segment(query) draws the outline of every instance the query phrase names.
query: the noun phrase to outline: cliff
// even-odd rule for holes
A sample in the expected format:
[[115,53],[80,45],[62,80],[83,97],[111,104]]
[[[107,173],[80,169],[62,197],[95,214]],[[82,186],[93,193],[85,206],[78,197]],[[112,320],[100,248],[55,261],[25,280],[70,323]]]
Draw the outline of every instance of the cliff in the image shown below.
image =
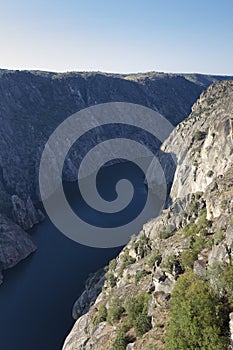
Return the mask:
[[[212,337],[202,349],[228,349],[233,339],[232,332],[232,278],[233,272],[232,261],[233,227],[233,156],[232,113],[233,81],[224,81],[208,88],[194,105],[190,116],[184,121],[180,123],[161,147],[164,153],[173,153],[177,159],[177,166],[171,191],[171,202],[169,207],[158,217],[145,224],[142,231],[129,242],[116,259],[111,261],[105,272],[105,277],[100,272],[90,279],[94,283],[87,283],[86,289],[74,305],[73,314],[77,320],[64,345],[63,350],[86,349],[111,349],[115,350],[122,349],[132,350],[145,349],[178,349],[168,338],[172,326],[175,300],[184,298],[185,289],[177,290],[177,285],[191,274],[196,285],[203,286],[223,311],[213,317],[208,324],[208,330],[199,328],[200,342],[203,333],[210,331],[211,324],[219,322],[221,331],[217,332],[216,346],[212,346]],[[182,337],[188,337],[188,344],[194,336],[191,332]],[[201,320],[208,318],[205,314]],[[193,310],[197,304],[192,304]],[[149,170],[152,177],[153,173]]]

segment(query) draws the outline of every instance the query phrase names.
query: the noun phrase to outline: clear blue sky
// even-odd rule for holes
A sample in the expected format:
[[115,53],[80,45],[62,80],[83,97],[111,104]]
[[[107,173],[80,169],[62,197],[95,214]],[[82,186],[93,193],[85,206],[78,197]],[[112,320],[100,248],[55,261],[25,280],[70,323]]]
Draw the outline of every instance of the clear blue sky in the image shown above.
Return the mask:
[[2,0],[0,10],[0,68],[19,69],[35,69],[55,71],[88,70],[98,70],[110,72],[140,72],[152,70],[170,72],[194,72],[233,75],[233,0],[53,0],[8,0],[7,2]]

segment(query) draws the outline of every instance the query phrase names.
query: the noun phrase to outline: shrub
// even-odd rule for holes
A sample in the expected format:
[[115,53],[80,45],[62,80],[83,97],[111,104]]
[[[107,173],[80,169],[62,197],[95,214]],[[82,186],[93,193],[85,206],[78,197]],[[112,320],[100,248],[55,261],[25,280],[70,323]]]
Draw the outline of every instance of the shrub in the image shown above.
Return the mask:
[[105,306],[106,305],[101,304],[99,307],[97,314],[94,316],[92,321],[94,325],[97,325],[102,322],[106,321],[107,315],[107,310]]
[[136,250],[137,254],[138,255],[142,258],[148,255],[151,251],[151,249],[149,245],[150,241],[148,237],[144,234],[140,236],[139,237],[133,244],[134,249]]
[[141,337],[141,336],[149,331],[152,327],[151,322],[151,318],[146,315],[148,314],[142,313],[136,319],[134,323],[134,327],[135,331],[137,337]]
[[112,345],[111,350],[125,350],[127,346],[130,341],[129,337],[123,332],[125,331],[119,331]]
[[129,251],[130,250],[126,249],[125,250],[122,263],[122,267],[124,268],[128,266],[129,265],[133,264],[136,260],[132,257],[130,256]]
[[172,226],[170,225],[168,225],[167,229],[165,226],[159,233],[159,238],[162,239],[166,239],[172,236],[173,234],[172,229],[171,231]]
[[226,350],[228,347],[228,338],[224,335],[225,331],[221,317],[219,317],[222,306],[210,291],[207,284],[203,282],[200,278],[190,272],[183,275],[178,279],[172,293],[170,315],[170,322],[166,334],[166,350],[192,350],[196,349],[207,350]]
[[[205,208],[200,215],[198,220],[197,223],[192,222],[186,226],[183,230],[183,234],[187,236],[193,235],[199,233],[205,235],[208,233],[208,230],[211,226],[211,221],[207,220],[207,212]],[[198,208],[197,211],[198,213]],[[192,211],[194,211],[193,209]]]
[[157,252],[153,253],[148,257],[147,264],[150,268],[153,268],[155,264],[156,260],[159,266],[160,262],[161,264],[162,259],[162,255]]
[[109,285],[112,289],[116,284],[116,278],[113,273],[109,273],[107,276],[107,280],[109,284]]
[[116,259],[112,259],[109,263],[109,269],[110,271],[114,271],[116,269],[117,263]]
[[177,259],[175,255],[176,254],[170,254],[172,255],[168,256],[166,263],[164,263],[162,264],[164,268],[168,269],[170,273],[172,273],[174,264],[176,263]]
[[209,170],[206,175],[208,176],[206,177],[212,177],[214,173],[212,170]]
[[125,310],[119,297],[114,297],[110,302],[108,309],[107,316],[107,322],[111,324],[112,325],[120,320],[121,317]]
[[195,260],[197,260],[197,254],[192,251],[191,249],[186,249],[188,250],[184,250],[181,254],[181,265],[184,270],[191,269],[192,269],[194,264]]
[[140,270],[136,272],[135,279],[135,284],[137,285],[141,279],[142,279],[149,274],[151,273],[147,271],[143,269],[144,270]]
[[142,293],[134,297],[128,297],[125,302],[125,307],[127,314],[127,321],[130,326],[134,328],[136,335],[140,337],[151,329],[151,318],[147,316],[148,308],[148,302],[151,296],[146,293]]
[[197,130],[194,136],[194,141],[199,141],[205,139],[206,135],[206,132],[205,132],[198,130]]
[[206,242],[204,238],[200,236],[193,236],[192,239],[190,247],[190,249],[184,250],[181,254],[181,262],[182,268],[186,270],[188,269],[192,269],[195,261],[198,257],[198,255],[204,248],[206,244]]

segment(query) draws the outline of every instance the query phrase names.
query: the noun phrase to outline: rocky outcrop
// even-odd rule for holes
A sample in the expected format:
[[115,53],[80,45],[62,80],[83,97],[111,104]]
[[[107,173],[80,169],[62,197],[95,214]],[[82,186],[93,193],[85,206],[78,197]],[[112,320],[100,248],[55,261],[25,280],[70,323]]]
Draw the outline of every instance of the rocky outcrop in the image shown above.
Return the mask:
[[20,261],[28,256],[28,255],[36,250],[36,248],[30,236],[17,225],[5,216],[0,214],[0,266],[2,270],[12,267]]
[[38,209],[36,209],[30,197],[27,198],[26,202],[25,202],[16,195],[13,195],[12,197],[13,213],[13,217],[15,222],[21,227],[25,230],[27,230],[31,228],[36,224],[40,223],[44,218],[44,216],[42,212]]
[[[63,350],[86,349],[113,349],[114,341],[121,330],[128,338],[128,344],[126,348],[132,348],[136,350],[153,348],[164,349],[165,333],[169,320],[169,303],[173,288],[179,275],[191,269],[202,278],[209,281],[210,286],[226,301],[226,293],[219,281],[219,275],[224,268],[232,266],[233,218],[233,146],[229,126],[229,120],[232,110],[233,82],[223,82],[208,89],[195,105],[189,118],[179,125],[162,147],[163,152],[173,152],[178,160],[178,164],[171,193],[172,203],[160,216],[146,223],[138,236],[132,238],[116,259],[110,262],[102,291],[86,312],[87,307],[85,303],[84,314],[79,317],[75,324],[64,345]],[[146,306],[147,315],[150,326],[144,331],[144,335],[138,336],[132,324],[128,326],[127,301],[129,297],[136,304],[143,294],[148,302]],[[123,311],[118,320],[113,323],[109,322],[108,316],[111,311],[113,299]],[[232,315],[228,308],[230,324],[227,332],[231,334],[229,345],[232,340]]]
[[100,270],[95,273],[90,275],[85,284],[85,290],[77,300],[74,305],[72,314],[74,319],[76,319],[82,314],[83,314],[89,310],[89,307],[91,303],[95,301],[97,297],[100,293],[104,284],[106,278],[105,277],[105,272],[104,270]]

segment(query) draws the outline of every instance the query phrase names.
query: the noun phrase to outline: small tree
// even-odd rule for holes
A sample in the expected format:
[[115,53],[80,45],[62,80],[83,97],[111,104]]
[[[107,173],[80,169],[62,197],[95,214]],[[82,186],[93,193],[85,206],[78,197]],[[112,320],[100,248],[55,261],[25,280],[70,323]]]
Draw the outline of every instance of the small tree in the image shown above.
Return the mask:
[[175,286],[172,294],[170,314],[171,318],[167,333],[166,350],[194,350],[198,349],[203,350],[226,350],[228,347],[227,337],[223,335],[224,331],[222,321],[219,313],[221,309],[221,305],[210,291],[208,285],[191,272],[185,274],[179,278]]

